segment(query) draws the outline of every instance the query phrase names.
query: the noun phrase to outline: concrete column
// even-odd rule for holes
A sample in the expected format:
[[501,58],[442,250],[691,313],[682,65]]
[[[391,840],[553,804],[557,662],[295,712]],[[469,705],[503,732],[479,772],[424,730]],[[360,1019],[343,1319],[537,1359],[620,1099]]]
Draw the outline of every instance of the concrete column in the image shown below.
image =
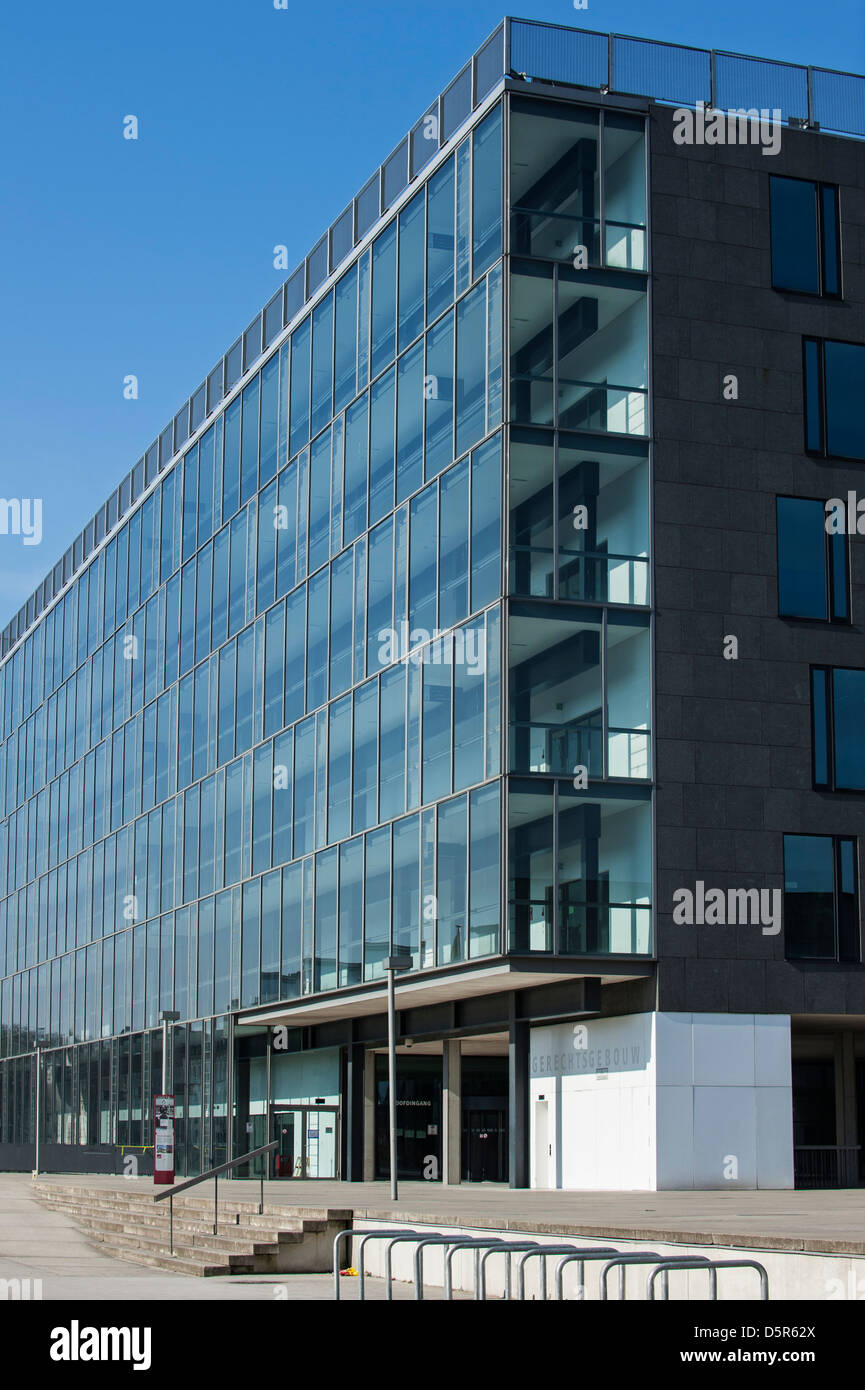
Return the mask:
[[351,1042],[346,1049],[345,1086],[343,1109],[345,1129],[344,1151],[345,1155],[345,1180],[359,1182],[364,1179],[365,1088],[365,1050],[361,1044]]
[[529,1050],[530,1032],[529,1023],[512,1019],[509,1025],[508,1057],[509,1061],[509,1186],[519,1188],[529,1187]]
[[[835,1034],[834,1043],[836,1125],[836,1143],[840,1146],[854,1146],[858,1144],[854,1036],[851,1030],[842,1030]],[[846,1186],[858,1185],[858,1166],[856,1153],[842,1153],[839,1157],[839,1180]]]
[[441,1146],[442,1164],[442,1182],[447,1185],[455,1185],[461,1183],[461,1129],[462,1107],[461,1064],[461,1043],[459,1039],[443,1042],[442,1111],[442,1121],[443,1125]]
[[374,1181],[375,1171],[375,1053],[370,1050],[365,1054],[363,1074],[363,1180],[369,1182]]

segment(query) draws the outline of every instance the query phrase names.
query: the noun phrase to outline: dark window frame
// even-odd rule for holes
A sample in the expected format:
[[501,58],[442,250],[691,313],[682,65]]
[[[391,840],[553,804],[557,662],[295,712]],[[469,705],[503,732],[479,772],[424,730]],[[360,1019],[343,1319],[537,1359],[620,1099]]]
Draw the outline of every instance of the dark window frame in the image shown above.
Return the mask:
[[[784,832],[782,842],[782,860],[784,872],[784,910],[783,914],[784,950],[786,960],[817,963],[829,963],[847,966],[862,963],[862,917],[860,901],[859,841],[856,835],[812,835],[807,832]],[[806,838],[830,840],[832,845],[834,954],[830,956],[824,955],[790,954],[787,933],[788,915],[786,909],[787,890],[786,869],[786,840]],[[855,906],[856,920],[850,933],[856,940],[856,951],[851,955],[841,953],[841,920],[842,846],[849,843],[852,847],[853,888],[850,895]]]
[[[845,796],[862,796],[865,792],[865,787],[837,787],[836,782],[836,760],[834,706],[834,675],[836,671],[858,671],[865,677],[865,668],[844,666],[832,666],[820,664],[812,664],[809,669],[809,693],[811,709],[811,762],[812,786],[814,790]],[[825,684],[825,722],[826,740],[825,757],[827,773],[827,781],[818,781],[816,767],[817,753],[815,709],[815,676],[818,672],[823,675]]]
[[[834,534],[825,530],[825,499],[797,496],[793,494],[783,493],[776,495],[776,586],[779,618],[793,623],[824,623],[836,626],[850,626],[852,622],[851,561],[849,541],[846,535],[842,535],[844,559],[844,591],[846,612],[840,616],[835,610],[836,568],[833,542]],[[781,599],[781,533],[778,503],[783,501],[812,502],[820,506],[824,519],[824,576],[826,600],[826,616],[819,618],[782,612],[780,607]]]
[[[865,354],[865,342],[838,338],[822,338],[811,335],[802,335],[802,407],[804,452],[811,457],[831,459],[847,462],[865,462],[865,455],[847,455],[830,453],[828,449],[828,427],[826,405],[825,347],[827,343],[860,348]],[[819,448],[810,447],[808,441],[809,427],[807,395],[807,349],[809,344],[815,344],[817,351],[817,395]]]
[[[843,300],[840,198],[840,185],[828,182],[786,175],[773,175],[769,174],[770,278],[772,289],[779,293],[792,294],[802,297]],[[775,271],[772,256],[774,217],[773,212],[772,183],[773,178],[783,178],[789,182],[808,184],[814,189],[817,220],[817,253],[818,287],[817,291],[796,289],[775,284]],[[834,194],[834,219],[835,225],[832,250],[834,254],[835,274],[838,286],[837,290],[826,289],[828,257],[827,253],[824,200],[827,190]]]

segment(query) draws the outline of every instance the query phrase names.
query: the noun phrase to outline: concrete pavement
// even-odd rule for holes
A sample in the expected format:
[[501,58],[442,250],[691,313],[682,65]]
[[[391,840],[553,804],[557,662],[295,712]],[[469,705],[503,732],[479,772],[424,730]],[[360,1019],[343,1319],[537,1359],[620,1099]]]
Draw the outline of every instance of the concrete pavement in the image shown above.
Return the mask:
[[[108,1257],[90,1245],[77,1225],[69,1218],[36,1202],[31,1194],[32,1180],[28,1174],[0,1174],[0,1281],[30,1281],[23,1284],[0,1282],[0,1301],[21,1296],[56,1301],[124,1301],[128,1302],[185,1301],[329,1301],[333,1299],[331,1275],[288,1275],[200,1278],[178,1275]],[[384,1298],[384,1280],[366,1279],[366,1296],[378,1300]],[[357,1279],[345,1278],[342,1282],[342,1298],[357,1298]],[[396,1299],[410,1299],[414,1293],[408,1285],[400,1284],[395,1286]],[[428,1290],[428,1299],[439,1297],[437,1290]]]
[[[400,1182],[398,1204],[391,1204],[387,1182],[364,1183],[276,1180],[264,1184],[265,1206],[350,1208],[357,1219],[378,1219],[475,1227],[596,1236],[615,1235],[623,1239],[664,1239],[686,1243],[736,1244],[769,1249],[865,1255],[865,1194],[859,1189],[800,1191],[569,1192],[542,1190],[518,1190],[491,1184],[469,1184],[447,1187],[437,1183]],[[152,1179],[94,1175],[45,1175],[47,1181],[83,1186],[125,1188],[132,1181],[138,1191],[154,1191]],[[258,1202],[258,1181],[220,1180],[220,1198]],[[211,1181],[192,1189],[191,1196],[212,1197]],[[28,1183],[30,1177],[9,1175],[10,1179]]]

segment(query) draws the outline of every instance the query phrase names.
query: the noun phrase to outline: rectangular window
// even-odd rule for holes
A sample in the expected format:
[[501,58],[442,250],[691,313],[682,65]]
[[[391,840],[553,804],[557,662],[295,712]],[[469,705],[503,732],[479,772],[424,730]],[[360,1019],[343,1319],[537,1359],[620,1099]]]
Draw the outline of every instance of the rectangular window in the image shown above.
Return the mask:
[[812,835],[784,835],[784,927],[785,955],[788,960],[820,960],[842,962],[859,962],[861,958],[860,924],[858,897],[857,844],[852,838]]
[[825,505],[821,500],[778,496],[776,500],[778,579],[778,611],[780,616],[827,621],[849,621],[848,589],[848,548],[845,534],[828,532]]
[[424,283],[425,277],[424,254],[425,198],[423,190],[401,211],[399,221],[399,348],[400,352],[419,335],[424,325]]
[[813,667],[811,673],[812,703],[812,761],[814,786],[819,789],[839,791],[865,791],[865,670],[842,668]]
[[355,264],[337,285],[335,295],[335,364],[334,387],[334,410],[337,414],[344,409],[355,395],[356,384],[358,276]]
[[329,707],[329,730],[328,749],[329,761],[328,784],[328,841],[344,840],[350,833],[351,809],[351,697],[347,696]]
[[293,455],[307,443],[309,436],[310,397],[310,349],[311,321],[308,317],[292,335],[291,368],[291,404],[289,454]]
[[773,288],[806,294],[837,297],[840,293],[840,263],[838,187],[795,178],[770,176],[772,282]]
[[455,229],[454,160],[452,156],[431,178],[428,185],[427,252],[427,324],[432,323],[454,300]]
[[865,421],[860,406],[865,386],[865,344],[805,338],[803,342],[805,442],[806,451],[820,456],[859,460],[865,460]]
[[396,334],[396,284],[397,258],[396,254],[397,226],[393,221],[377,239],[373,246],[371,335],[371,362],[370,375],[373,379],[395,358]]

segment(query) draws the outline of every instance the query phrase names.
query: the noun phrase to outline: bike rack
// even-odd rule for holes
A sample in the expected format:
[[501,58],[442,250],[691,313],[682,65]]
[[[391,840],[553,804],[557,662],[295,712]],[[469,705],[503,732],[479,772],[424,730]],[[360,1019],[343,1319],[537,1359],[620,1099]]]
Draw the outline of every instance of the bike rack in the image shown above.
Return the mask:
[[333,1252],[334,1295],[336,1301],[340,1301],[339,1245],[344,1238],[353,1236],[360,1237],[358,1256],[359,1274],[359,1298],[364,1299],[363,1247],[367,1239],[382,1239],[398,1235],[406,1236],[422,1234],[408,1228],[391,1227],[385,1228],[359,1229],[347,1228],[339,1232],[334,1239]]
[[533,1250],[528,1250],[521,1254],[517,1262],[517,1301],[525,1301],[525,1265],[532,1258],[541,1258],[540,1277],[540,1301],[547,1301],[547,1275],[546,1256],[573,1253],[577,1248],[571,1243],[557,1245],[539,1246]]
[[620,1253],[615,1247],[586,1247],[582,1249],[575,1247],[573,1252],[564,1256],[557,1266],[555,1278],[555,1298],[563,1302],[563,1272],[566,1265],[574,1261],[578,1262],[579,1288],[584,1292],[584,1264],[588,1261],[604,1259]]
[[505,1300],[511,1300],[511,1254],[538,1250],[538,1241],[528,1241],[516,1242],[500,1242],[498,1246],[486,1250],[480,1259],[479,1279],[476,1286],[475,1299],[486,1300],[486,1262],[490,1256],[496,1253],[506,1254],[505,1275]]
[[480,1275],[480,1259],[481,1251],[493,1247],[500,1247],[502,1242],[500,1237],[484,1237],[460,1239],[456,1237],[453,1245],[446,1252],[444,1264],[444,1299],[451,1301],[453,1296],[452,1281],[452,1263],[454,1255],[462,1251],[471,1249],[475,1250],[474,1273],[474,1295],[476,1299]]
[[619,1254],[614,1258],[607,1261],[600,1273],[600,1300],[607,1301],[607,1277],[610,1270],[615,1267],[619,1267],[619,1300],[625,1300],[625,1267],[629,1265],[646,1264],[659,1264],[664,1262],[664,1256],[652,1251],[641,1254]]
[[[432,1245],[444,1245],[449,1246],[457,1243],[465,1249],[467,1242],[462,1241],[460,1237],[453,1234],[449,1236],[431,1236],[420,1240],[415,1251],[414,1262],[415,1300],[423,1300],[423,1252],[426,1247]],[[470,1243],[475,1247],[475,1285],[477,1285],[477,1272],[481,1246],[499,1243],[499,1238],[478,1238]]]
[[698,1269],[703,1268],[708,1271],[710,1282],[710,1301],[717,1301],[717,1270],[724,1268],[752,1268],[757,1271],[760,1279],[760,1301],[768,1301],[768,1276],[766,1270],[760,1263],[753,1260],[737,1260],[711,1261],[698,1256],[689,1259],[677,1260],[665,1260],[650,1273],[647,1288],[647,1299],[655,1301],[655,1280],[658,1275],[662,1275],[661,1290],[661,1301],[669,1299],[669,1283],[668,1274],[672,1270]]

